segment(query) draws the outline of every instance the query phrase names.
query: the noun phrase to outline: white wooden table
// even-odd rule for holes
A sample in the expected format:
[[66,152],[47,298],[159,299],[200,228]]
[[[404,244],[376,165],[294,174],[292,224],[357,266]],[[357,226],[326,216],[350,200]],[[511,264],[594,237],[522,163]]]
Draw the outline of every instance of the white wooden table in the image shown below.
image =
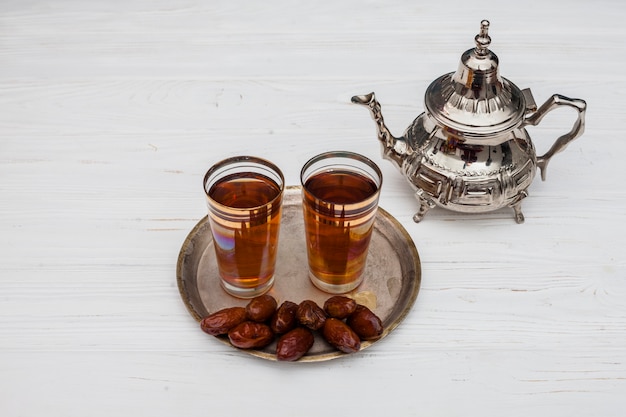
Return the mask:
[[[38,1],[3,0],[0,4],[0,416],[175,416],[274,415],[307,416],[343,415],[498,416],[623,416],[626,405],[626,196],[623,160],[626,82],[626,7],[622,1],[530,1],[506,5],[450,1],[163,1]],[[269,158],[283,169],[288,184],[297,184],[300,167],[312,155],[330,149],[353,149],[379,162],[385,176],[380,205],[403,224],[416,243],[422,262],[422,285],[417,301],[403,323],[386,339],[357,355],[315,364],[283,364],[251,357],[207,337],[188,313],[176,286],[175,269],[181,243],[205,212],[201,181],[206,168],[224,157],[246,153]],[[380,156],[373,123],[365,110],[350,103],[350,96],[375,91],[390,129],[398,135],[423,109],[424,90],[436,77],[456,69],[462,51],[471,48],[482,18],[491,20],[492,49],[500,58],[501,74],[523,88],[530,87],[539,104],[555,93],[588,100],[587,132],[551,161],[545,183],[536,178],[523,205],[526,223],[517,225],[510,209],[482,215],[462,215],[435,208],[419,225],[410,220],[418,206],[404,177]],[[530,132],[540,153],[572,125],[574,112],[556,111]]]

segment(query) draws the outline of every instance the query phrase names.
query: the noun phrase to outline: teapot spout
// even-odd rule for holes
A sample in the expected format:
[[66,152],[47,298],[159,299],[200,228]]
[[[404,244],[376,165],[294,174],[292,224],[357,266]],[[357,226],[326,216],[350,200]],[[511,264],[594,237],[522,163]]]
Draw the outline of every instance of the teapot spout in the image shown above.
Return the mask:
[[381,150],[383,158],[387,159],[396,165],[401,170],[403,162],[406,158],[407,154],[410,150],[404,138],[398,138],[393,136],[385,124],[381,110],[381,105],[376,99],[374,92],[363,95],[357,95],[352,97],[351,102],[357,104],[367,106],[377,126],[378,138],[381,144]]

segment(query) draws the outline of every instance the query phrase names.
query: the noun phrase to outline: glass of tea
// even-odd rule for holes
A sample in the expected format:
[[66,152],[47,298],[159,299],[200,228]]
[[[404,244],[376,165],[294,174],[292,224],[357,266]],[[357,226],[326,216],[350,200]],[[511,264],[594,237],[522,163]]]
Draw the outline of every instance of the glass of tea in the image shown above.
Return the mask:
[[209,169],[204,178],[204,188],[207,199],[208,215],[222,287],[231,295],[241,298],[252,298],[268,291],[273,285],[280,226],[284,183],[284,177],[279,168],[267,160],[250,156],[237,156],[220,161]]
[[336,294],[349,292],[361,284],[365,267],[369,244],[375,220],[382,181],[382,174],[378,166],[368,158],[352,152],[334,151],[318,155],[309,160],[302,168],[301,177],[304,223],[310,280],[317,287],[326,292]]

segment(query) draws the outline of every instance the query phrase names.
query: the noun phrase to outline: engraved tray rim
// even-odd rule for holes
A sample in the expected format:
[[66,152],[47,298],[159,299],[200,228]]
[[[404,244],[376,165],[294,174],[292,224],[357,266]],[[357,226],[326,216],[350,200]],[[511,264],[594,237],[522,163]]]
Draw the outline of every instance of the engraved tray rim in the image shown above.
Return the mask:
[[[403,321],[417,299],[421,284],[421,263],[418,251],[411,237],[401,224],[390,214],[379,206],[372,237],[364,281],[360,286],[346,295],[356,298],[364,292],[359,290],[370,284],[379,283],[371,275],[382,271],[375,265],[368,265],[371,258],[395,255],[401,270],[400,287],[397,295],[388,295],[389,299],[385,307],[391,310],[383,316],[374,308],[375,312],[380,315],[384,325],[384,332],[378,340],[361,342],[361,351],[381,341]],[[228,306],[244,305],[249,301],[231,296],[220,288],[214,289],[208,294],[215,296],[220,301],[203,299],[201,292],[207,293],[206,288],[199,288],[203,283],[198,281],[198,271],[200,264],[211,258],[214,264],[214,252],[207,250],[212,243],[208,223],[208,216],[204,216],[190,231],[184,241],[179,253],[176,270],[178,289],[185,306],[193,318],[198,322],[209,312]],[[287,280],[291,278],[279,275],[281,248],[281,242],[284,242],[285,222],[303,228],[300,186],[287,186],[284,191],[283,212],[275,286],[269,293],[275,296],[279,304],[286,299],[296,302],[300,301],[288,296],[282,301],[279,294],[272,294],[278,286],[279,280]],[[322,345],[322,351],[309,353],[296,362],[318,362],[356,354],[345,354],[329,346],[316,331],[314,347]],[[234,348],[226,336],[212,337],[233,348],[247,354],[276,362],[275,348],[276,341],[262,350]],[[333,295],[318,290],[307,279],[308,286],[302,299],[320,297],[328,298]],[[376,244],[387,245],[389,253],[381,255],[370,253]],[[296,209],[300,213],[290,218],[285,217],[285,212]],[[379,289],[376,293],[376,298],[383,292]],[[399,248],[393,243],[403,243]],[[306,275],[306,265],[302,268]]]

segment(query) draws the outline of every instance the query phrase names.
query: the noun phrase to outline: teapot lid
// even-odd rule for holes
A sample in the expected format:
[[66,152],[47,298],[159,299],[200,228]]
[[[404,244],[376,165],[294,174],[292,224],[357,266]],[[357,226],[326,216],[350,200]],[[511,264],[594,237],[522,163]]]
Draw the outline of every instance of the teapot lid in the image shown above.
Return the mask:
[[457,132],[461,137],[480,138],[500,134],[515,128],[521,121],[526,111],[526,104],[524,95],[519,88],[499,74],[499,61],[497,56],[488,48],[492,40],[488,34],[489,24],[488,20],[482,20],[480,32],[475,38],[476,47],[463,53],[459,66],[456,72],[443,75],[431,83],[425,94],[425,108],[442,125]]

